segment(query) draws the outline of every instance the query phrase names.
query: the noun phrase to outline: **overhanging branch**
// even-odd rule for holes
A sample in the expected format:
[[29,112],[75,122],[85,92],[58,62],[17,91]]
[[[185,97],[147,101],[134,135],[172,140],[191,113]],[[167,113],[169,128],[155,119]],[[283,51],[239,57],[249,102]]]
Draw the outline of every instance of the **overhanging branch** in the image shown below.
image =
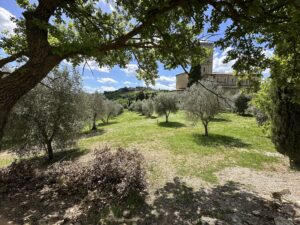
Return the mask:
[[1,68],[7,64],[14,61],[19,58],[25,55],[25,53],[24,52],[20,52],[15,54],[10,56],[9,56],[5,58],[0,59],[0,68]]

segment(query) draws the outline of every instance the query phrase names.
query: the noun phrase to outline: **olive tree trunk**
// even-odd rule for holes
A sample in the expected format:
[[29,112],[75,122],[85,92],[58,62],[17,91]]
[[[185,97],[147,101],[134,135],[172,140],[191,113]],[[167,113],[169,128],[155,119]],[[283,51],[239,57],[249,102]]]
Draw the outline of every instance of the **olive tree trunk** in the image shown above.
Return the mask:
[[52,141],[47,141],[46,145],[47,149],[48,161],[49,159],[49,161],[53,159],[54,154],[53,153]]

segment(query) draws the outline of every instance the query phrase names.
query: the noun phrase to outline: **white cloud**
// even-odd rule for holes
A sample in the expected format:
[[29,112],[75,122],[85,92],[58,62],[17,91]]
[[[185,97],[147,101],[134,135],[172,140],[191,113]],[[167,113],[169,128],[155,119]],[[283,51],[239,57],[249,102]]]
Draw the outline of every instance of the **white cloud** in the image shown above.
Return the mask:
[[235,62],[234,60],[230,61],[231,62],[225,63],[223,62],[228,54],[226,53],[232,49],[229,47],[222,52],[221,53],[219,52],[214,53],[213,60],[213,72],[226,73],[231,73],[233,72],[232,67]]
[[137,85],[139,83],[134,82],[126,81],[122,83],[125,85]]
[[105,78],[100,78],[96,80],[100,83],[119,83],[117,81],[113,79],[108,77],[103,77]]
[[111,86],[104,86],[96,87],[84,86],[84,88],[83,88],[85,92],[91,93],[95,93],[96,91],[98,92],[111,91],[115,91],[116,89],[115,87]]
[[[107,66],[99,67],[98,63],[96,61],[92,60],[87,60],[87,64],[85,68],[86,68],[97,71],[105,73],[109,73],[110,72],[110,68]],[[81,67],[83,67],[85,63],[83,63],[82,62]]]
[[114,91],[117,89],[115,87],[111,86],[102,86],[99,88],[100,92],[109,91]]
[[136,75],[136,72],[138,68],[138,65],[134,64],[128,64],[127,63],[126,68],[124,68],[120,69],[126,73],[126,75]]
[[169,82],[175,82],[176,81],[176,77],[174,76],[160,76],[160,77],[156,79],[156,81]]
[[[84,62],[82,63],[77,67],[75,68],[80,68],[82,70],[84,66],[85,68],[85,70],[90,70],[97,71],[105,73],[109,73],[110,72],[110,68],[107,66],[99,67],[98,63],[96,61],[92,60],[87,60],[87,63]],[[72,67],[73,66],[72,63],[67,61],[68,60],[64,60],[63,59],[62,64],[68,67]]]
[[11,33],[12,33],[14,28],[16,27],[16,25],[12,20],[11,22],[11,17],[14,17],[14,15],[10,13],[10,12],[5,9],[1,7],[0,8],[0,24],[1,24],[0,28],[0,32],[6,31],[6,30],[10,32]]
[[172,82],[166,85],[159,82],[156,82],[155,85],[150,85],[150,87],[154,89],[167,90],[175,90],[176,85],[175,82]]

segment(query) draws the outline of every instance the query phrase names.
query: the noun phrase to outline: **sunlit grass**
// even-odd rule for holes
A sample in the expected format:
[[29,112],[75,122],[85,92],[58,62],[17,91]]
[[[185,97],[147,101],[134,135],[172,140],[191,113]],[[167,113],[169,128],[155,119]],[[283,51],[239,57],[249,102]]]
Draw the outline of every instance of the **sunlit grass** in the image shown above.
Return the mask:
[[[156,151],[158,158],[157,166],[160,162],[159,155],[164,151],[169,153],[172,166],[178,176],[189,176],[200,177],[209,182],[218,182],[215,173],[229,166],[238,166],[260,170],[264,169],[264,165],[278,162],[279,158],[265,155],[266,152],[275,152],[274,147],[270,139],[264,136],[261,129],[257,126],[254,117],[244,117],[229,113],[220,114],[216,119],[209,124],[209,137],[203,136],[203,129],[200,124],[195,125],[187,119],[184,113],[171,114],[170,119],[170,123],[166,124],[163,117],[159,117],[147,118],[132,112],[124,112],[122,115],[112,120],[110,125],[98,127],[102,134],[88,138],[82,139],[79,144],[82,148],[90,148],[98,143],[105,143],[113,146],[130,147],[134,147],[141,146],[139,150],[147,156],[148,152]],[[150,177],[152,180],[162,176],[165,171],[160,171],[150,163],[149,170]]]

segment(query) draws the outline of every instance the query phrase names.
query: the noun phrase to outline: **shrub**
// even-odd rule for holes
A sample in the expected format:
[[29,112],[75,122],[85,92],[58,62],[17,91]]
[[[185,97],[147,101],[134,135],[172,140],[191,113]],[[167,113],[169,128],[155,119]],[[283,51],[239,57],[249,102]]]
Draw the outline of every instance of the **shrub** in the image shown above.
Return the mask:
[[244,115],[246,110],[247,110],[248,106],[248,102],[250,101],[250,98],[247,96],[243,94],[240,94],[235,98],[234,103],[235,107],[235,111],[236,113]]
[[93,192],[93,198],[101,198],[105,197],[119,200],[126,197],[133,192],[142,192],[146,187],[144,163],[144,160],[141,154],[136,151],[132,152],[126,151],[125,149],[119,148],[114,154],[109,147],[106,147],[101,150],[95,150],[93,159],[86,167],[80,167],[72,162],[56,163],[48,174],[48,183],[53,185],[60,194],[77,195],[86,196],[89,192]]
[[0,169],[0,194],[6,196],[9,194],[13,194],[17,191],[24,190],[37,191],[41,189],[46,185],[53,194],[74,196],[101,203],[107,203],[112,200],[117,201],[127,197],[131,194],[136,193],[141,193],[145,190],[146,186],[144,159],[141,154],[136,151],[131,152],[121,148],[114,152],[108,147],[95,151],[93,159],[88,164],[82,165],[69,161],[53,163],[47,170],[35,172],[36,166],[32,164],[32,161],[27,160],[13,163],[5,169]]

